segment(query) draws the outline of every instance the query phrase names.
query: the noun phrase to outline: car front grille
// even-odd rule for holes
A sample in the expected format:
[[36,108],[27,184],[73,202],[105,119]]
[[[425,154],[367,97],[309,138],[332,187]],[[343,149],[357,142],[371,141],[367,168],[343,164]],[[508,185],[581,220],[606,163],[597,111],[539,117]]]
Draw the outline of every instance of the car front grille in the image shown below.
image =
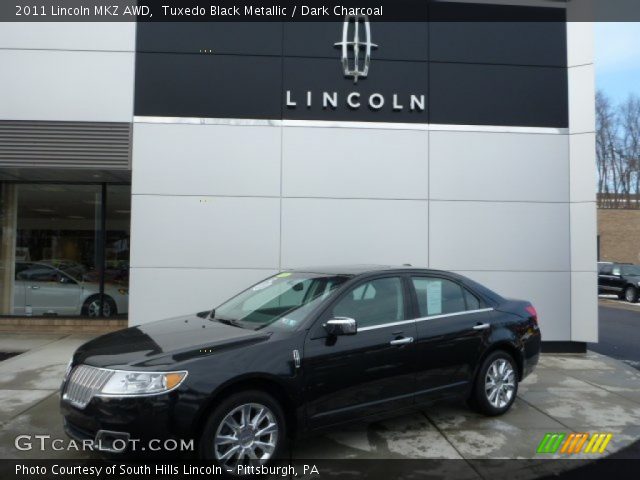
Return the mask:
[[101,390],[114,373],[113,371],[84,365],[80,365],[74,368],[66,385],[63,395],[64,400],[81,409],[87,405],[95,394]]

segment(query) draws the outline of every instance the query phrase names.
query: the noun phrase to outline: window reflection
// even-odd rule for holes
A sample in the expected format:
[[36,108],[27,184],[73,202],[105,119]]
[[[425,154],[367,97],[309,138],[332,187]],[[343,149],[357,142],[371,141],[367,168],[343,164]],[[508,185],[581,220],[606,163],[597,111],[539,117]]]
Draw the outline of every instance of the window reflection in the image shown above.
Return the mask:
[[[126,316],[128,312],[128,283],[130,186],[22,184],[3,184],[1,188],[0,219],[2,223],[0,250],[0,315],[36,315],[105,317]],[[106,189],[107,202],[103,211],[103,187]],[[104,235],[101,228],[103,212],[105,228]]]

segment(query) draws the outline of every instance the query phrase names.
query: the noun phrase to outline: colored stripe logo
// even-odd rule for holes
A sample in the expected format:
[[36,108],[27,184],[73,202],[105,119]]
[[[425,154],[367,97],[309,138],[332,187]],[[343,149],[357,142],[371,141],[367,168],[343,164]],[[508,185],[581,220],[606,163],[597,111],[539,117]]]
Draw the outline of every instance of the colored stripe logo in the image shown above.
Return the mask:
[[611,433],[572,433],[568,434],[560,432],[546,433],[539,445],[537,449],[537,453],[542,454],[553,454],[557,453],[564,454],[576,454],[580,453],[591,454],[600,454],[604,453],[613,436]]

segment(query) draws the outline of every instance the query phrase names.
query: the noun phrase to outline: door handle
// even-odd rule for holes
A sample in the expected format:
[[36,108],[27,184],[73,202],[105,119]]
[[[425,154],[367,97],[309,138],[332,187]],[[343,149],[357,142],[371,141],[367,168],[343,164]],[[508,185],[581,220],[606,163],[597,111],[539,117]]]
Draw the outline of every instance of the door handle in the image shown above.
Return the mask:
[[395,346],[397,346],[409,344],[413,342],[415,338],[411,337],[406,337],[398,339],[397,339],[390,341],[390,345]]
[[474,330],[485,330],[490,328],[490,324],[486,323],[482,324],[478,324],[473,327]]

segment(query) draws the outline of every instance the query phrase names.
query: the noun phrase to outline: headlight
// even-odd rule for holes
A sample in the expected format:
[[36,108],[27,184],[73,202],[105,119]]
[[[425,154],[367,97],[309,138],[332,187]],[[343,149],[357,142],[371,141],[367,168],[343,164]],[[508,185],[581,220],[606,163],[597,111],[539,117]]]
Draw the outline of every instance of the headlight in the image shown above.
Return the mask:
[[98,395],[111,396],[142,395],[163,393],[168,392],[176,388],[183,382],[187,375],[187,371],[173,372],[144,372],[114,371],[114,373],[101,390]]

